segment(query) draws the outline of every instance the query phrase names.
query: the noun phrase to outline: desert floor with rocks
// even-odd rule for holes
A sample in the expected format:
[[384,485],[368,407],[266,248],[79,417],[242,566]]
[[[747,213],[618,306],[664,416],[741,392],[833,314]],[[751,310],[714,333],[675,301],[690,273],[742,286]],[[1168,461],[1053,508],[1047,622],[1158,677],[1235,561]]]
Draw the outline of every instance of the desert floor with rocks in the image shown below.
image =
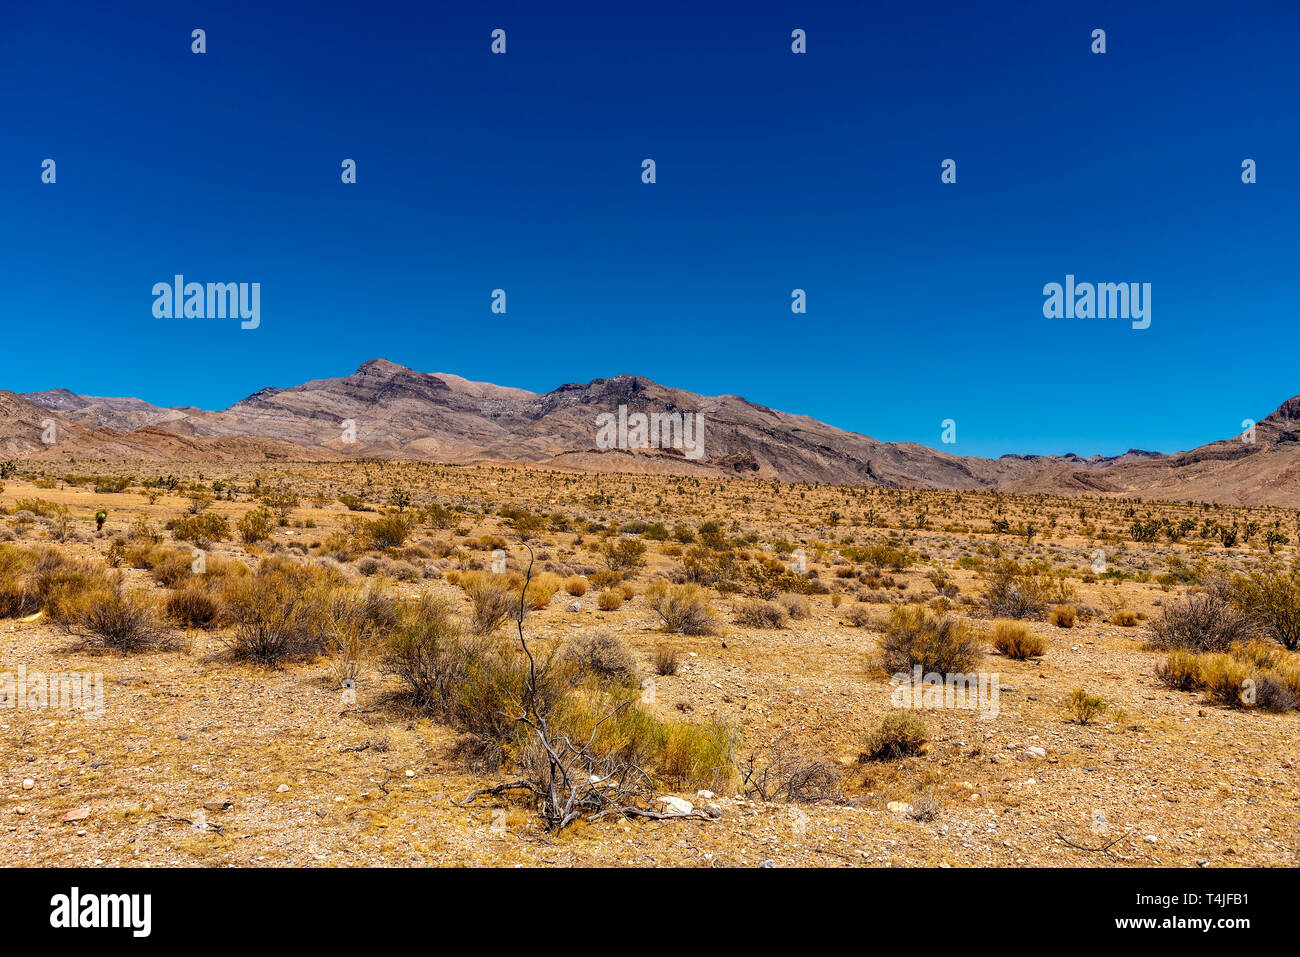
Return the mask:
[[[579,595],[560,589],[523,622],[539,649],[600,629],[630,651],[641,709],[666,721],[717,724],[730,734],[730,767],[716,788],[656,786],[650,808],[675,795],[697,811],[652,819],[614,815],[548,831],[528,794],[467,795],[518,776],[510,764],[488,769],[464,759],[461,730],[416,706],[374,648],[359,652],[351,695],[329,651],[268,665],[238,659],[226,625],[165,624],[166,642],[126,654],[45,611],[0,620],[0,672],[102,674],[103,713],[95,718],[51,707],[0,709],[0,864],[12,866],[615,865],[646,866],[1297,866],[1300,800],[1295,771],[1300,712],[1222,705],[1203,692],[1172,688],[1156,676],[1168,651],[1151,646],[1150,624],[1211,576],[1293,559],[1298,517],[1293,509],[822,486],[760,481],[598,474],[498,465],[453,466],[374,463],[237,466],[75,466],[10,474],[0,493],[0,548],[50,550],[119,574],[125,591],[162,608],[171,589],[129,557],[135,546],[195,552],[168,524],[187,515],[219,515],[233,529],[252,508],[269,508],[284,521],[250,543],[233,532],[202,543],[205,560],[257,566],[273,555],[330,569],[406,604],[440,595],[467,621],[472,609],[458,578],[501,561],[518,573],[533,548],[536,572],[591,582]],[[929,741],[898,760],[865,760],[865,743],[895,707],[890,676],[878,659],[885,613],[908,603],[963,621],[980,643],[979,671],[999,676],[997,714],[964,708],[915,708]],[[689,557],[787,569],[807,607],[771,628],[740,623],[751,579],[723,575],[700,586],[717,622],[712,634],[669,633],[648,592],[657,580],[679,584]],[[991,565],[1004,558],[1035,565],[1076,612],[1067,628],[1043,610],[1023,622],[1046,645],[1043,655],[1019,661],[993,650],[986,596]],[[811,800],[763,799],[744,778],[749,761],[770,768],[783,754],[831,771],[834,781]],[[366,546],[359,524],[388,514],[410,516],[409,533],[399,545]],[[1075,720],[1065,702],[1077,688],[1102,699],[1105,708],[1087,724]],[[642,542],[645,552],[614,570],[607,553],[621,541]],[[621,587],[629,597],[613,610],[600,610],[598,595]],[[1286,672],[1300,656],[1275,645],[1276,667]],[[1184,531],[1143,541],[1146,522]],[[660,674],[655,661],[675,651],[676,673]]]

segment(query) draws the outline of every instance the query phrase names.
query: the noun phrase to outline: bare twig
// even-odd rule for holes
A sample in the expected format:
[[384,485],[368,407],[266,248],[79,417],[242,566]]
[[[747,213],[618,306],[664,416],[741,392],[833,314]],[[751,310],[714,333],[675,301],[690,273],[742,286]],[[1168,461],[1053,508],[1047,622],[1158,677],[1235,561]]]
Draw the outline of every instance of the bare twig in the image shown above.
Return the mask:
[[1113,840],[1106,843],[1098,847],[1090,847],[1078,844],[1072,841],[1059,831],[1056,832],[1057,836],[1063,841],[1071,846],[1084,851],[1105,853],[1112,847],[1130,834],[1133,831],[1130,829]]

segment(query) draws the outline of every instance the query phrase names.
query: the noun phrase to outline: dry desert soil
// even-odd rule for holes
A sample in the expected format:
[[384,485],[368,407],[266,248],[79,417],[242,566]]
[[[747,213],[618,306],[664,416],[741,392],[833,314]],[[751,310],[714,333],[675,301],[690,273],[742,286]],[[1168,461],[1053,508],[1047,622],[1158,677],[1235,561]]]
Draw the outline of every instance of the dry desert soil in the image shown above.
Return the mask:
[[[1293,509],[841,487],[643,475],[602,475],[527,467],[368,463],[246,466],[84,466],[11,474],[0,493],[0,548],[54,551],[121,576],[126,592],[163,605],[171,590],[150,571],[148,552],[193,551],[173,524],[194,509],[227,519],[231,537],[203,544],[210,567],[233,561],[253,569],[274,556],[335,571],[343,582],[381,589],[402,605],[439,595],[467,622],[471,605],[457,581],[504,553],[511,571],[527,563],[522,530],[541,570],[591,583],[582,596],[559,591],[524,624],[539,649],[601,629],[630,651],[640,708],[661,720],[726,727],[731,760],[704,797],[692,781],[657,782],[654,797],[674,795],[708,811],[677,818],[608,817],[549,832],[528,795],[511,793],[461,803],[473,790],[519,777],[509,762],[495,769],[466,759],[462,730],[415,705],[376,647],[358,655],[354,697],[340,687],[338,662],[328,650],[270,666],[238,659],[227,623],[201,628],[170,622],[163,646],[122,653],[47,611],[0,620],[0,672],[102,674],[103,713],[95,718],[51,707],[0,709],[0,866],[760,866],[1297,866],[1300,822],[1296,742],[1300,712],[1219,705],[1200,692],[1166,687],[1155,674],[1168,652],[1151,647],[1149,624],[1214,571],[1238,572],[1293,555],[1298,515]],[[890,677],[877,663],[886,612],[910,602],[963,621],[980,642],[978,670],[999,676],[997,714],[966,708],[914,709],[930,738],[917,752],[893,761],[863,760],[867,740],[894,707]],[[718,624],[715,634],[668,633],[647,592],[655,581],[682,582],[689,555],[790,568],[808,609],[773,629],[739,623],[736,610],[755,599],[744,575],[703,585]],[[984,597],[991,567],[1008,557],[1062,582],[1077,620],[1061,628],[1040,612],[1024,624],[1047,645],[1041,657],[1018,661],[996,652],[985,637],[993,619]],[[829,769],[835,781],[810,801],[764,800],[743,779],[747,760],[766,767],[781,755]],[[296,500],[266,539],[246,543],[233,528],[276,489]],[[389,509],[412,519],[401,545],[367,543],[363,526]],[[1087,725],[1071,719],[1065,700],[1077,688],[1104,699],[1104,711]],[[1182,535],[1135,542],[1132,525],[1165,519],[1195,526]],[[630,568],[610,569],[607,548],[627,540],[647,546]],[[597,593],[622,587],[632,596],[612,611],[597,608]],[[677,673],[659,675],[655,659],[675,650]],[[1272,528],[1288,538],[1270,554],[1263,536]],[[1273,646],[1283,669],[1300,657]],[[1241,530],[1228,546],[1216,527]]]

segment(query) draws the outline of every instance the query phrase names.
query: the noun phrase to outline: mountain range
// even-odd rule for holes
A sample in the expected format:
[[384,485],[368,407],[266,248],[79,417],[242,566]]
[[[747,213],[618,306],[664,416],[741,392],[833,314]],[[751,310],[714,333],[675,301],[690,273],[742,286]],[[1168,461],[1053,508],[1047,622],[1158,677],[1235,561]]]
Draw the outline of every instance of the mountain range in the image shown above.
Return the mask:
[[[136,398],[80,395],[62,388],[21,394],[0,390],[0,457],[51,461],[174,462],[341,461],[354,458],[385,458],[451,462],[523,462],[590,470],[742,477],[885,487],[1001,490],[1024,493],[1083,494],[1300,506],[1300,396],[1290,399],[1256,425],[1253,443],[1237,436],[1171,455],[1134,449],[1120,456],[1005,455],[997,459],[954,455],[914,443],[883,442],[802,416],[775,410],[734,395],[704,396],[629,374],[564,385],[544,394],[472,381],[447,373],[422,373],[383,359],[372,359],[348,376],[314,380],[287,388],[264,388],[224,410],[155,406]],[[598,448],[597,416],[617,413],[621,405],[633,424],[635,413],[699,414],[704,421],[703,455],[692,460],[678,448]]]

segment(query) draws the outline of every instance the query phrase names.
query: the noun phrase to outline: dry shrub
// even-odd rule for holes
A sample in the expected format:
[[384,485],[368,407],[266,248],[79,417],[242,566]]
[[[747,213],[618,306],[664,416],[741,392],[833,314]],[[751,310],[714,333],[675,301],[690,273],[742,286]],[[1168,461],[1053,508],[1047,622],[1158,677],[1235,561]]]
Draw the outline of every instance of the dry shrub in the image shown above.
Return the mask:
[[358,527],[358,538],[374,549],[400,548],[413,529],[413,521],[408,515],[398,512],[391,512],[372,520],[362,520]]
[[884,717],[875,732],[868,736],[859,760],[872,760],[876,761],[893,760],[920,753],[929,740],[928,730],[923,722],[908,711],[893,711]]
[[623,640],[603,630],[595,630],[571,638],[562,645],[558,653],[558,661],[582,672],[590,673],[606,680],[626,684],[635,679],[635,667],[632,655]]
[[1295,697],[1300,701],[1300,662],[1293,660],[1279,663],[1274,669],[1274,673],[1280,681],[1284,683]]
[[193,580],[184,583],[168,596],[165,603],[166,617],[173,622],[184,627],[204,629],[214,627],[222,617],[223,605],[219,597],[202,582]]
[[222,582],[222,593],[233,628],[227,642],[236,658],[274,667],[288,660],[309,658],[322,652],[325,646],[328,605],[332,590],[342,584],[337,575],[320,568],[300,565],[288,559],[267,558],[253,575],[229,577]]
[[603,611],[612,611],[620,609],[624,602],[623,596],[620,592],[612,590],[605,590],[600,593],[597,598],[597,608]]
[[811,616],[811,608],[807,599],[801,595],[795,594],[781,594],[774,600],[785,609],[790,618],[803,621]]
[[854,603],[847,611],[844,616],[844,620],[853,627],[867,627],[873,623],[874,617],[870,609],[864,604]]
[[1156,666],[1156,676],[1162,683],[1171,689],[1189,691],[1197,689],[1201,686],[1198,657],[1195,653],[1184,650],[1177,650],[1170,653],[1165,660]]
[[713,635],[717,629],[717,620],[701,588],[693,584],[671,585],[658,580],[645,592],[651,607],[662,620],[666,632],[690,635]]
[[973,670],[979,658],[978,644],[965,623],[954,616],[933,617],[920,606],[894,606],[882,625],[881,657],[884,668],[891,673],[908,672],[917,665],[927,672],[964,673]]
[[1246,681],[1252,677],[1252,668],[1247,664],[1226,653],[1208,653],[1197,656],[1197,672],[1198,682],[1211,700],[1219,704],[1235,708],[1245,707],[1247,703],[1243,697]]
[[94,592],[82,606],[64,620],[64,626],[69,632],[119,652],[133,652],[156,648],[164,643],[167,635],[160,623],[154,604],[146,597],[126,592],[118,581],[111,589]]
[[1073,628],[1078,616],[1077,609],[1071,605],[1055,605],[1051,610],[1049,614],[1049,619],[1050,623],[1057,627],[1066,629]]
[[460,575],[458,583],[464,590],[471,603],[471,613],[470,630],[477,635],[489,635],[496,632],[518,607],[518,593],[511,590],[509,581],[500,575],[491,575],[480,572],[470,572]]
[[587,579],[581,576],[575,575],[565,579],[563,586],[565,591],[571,596],[578,597],[584,596],[588,589],[588,583]]
[[1139,622],[1139,618],[1135,612],[1125,609],[1117,609],[1111,616],[1111,623],[1121,627],[1135,627]]
[[676,649],[666,645],[660,645],[653,652],[652,661],[655,672],[661,676],[669,676],[677,674],[680,667],[680,655]]
[[[659,719],[628,700],[629,691],[615,693],[585,684],[556,701],[553,720],[556,731],[567,735],[575,741],[593,740],[593,750],[606,765],[629,764],[645,770],[663,787],[725,789],[734,781],[733,745],[734,736],[730,728],[720,723],[697,724]],[[542,757],[533,737],[520,741],[520,762],[526,766],[535,766]]]
[[562,581],[558,575],[548,572],[544,572],[539,575],[535,575],[529,580],[525,594],[525,603],[530,610],[540,610],[545,608],[555,594],[559,591]]
[[994,622],[990,634],[990,640],[996,650],[1010,658],[1017,660],[1025,660],[1032,657],[1040,657],[1047,652],[1047,642],[1040,636],[1032,632],[1025,624],[1015,621],[1003,620]]
[[[572,640],[555,655],[538,655],[536,690],[537,706],[555,732],[579,743],[590,740],[603,768],[630,761],[670,786],[724,787],[732,777],[730,732],[722,725],[697,725],[659,720],[638,707],[629,680],[631,676],[631,656],[617,640],[599,633]],[[416,706],[468,735],[461,751],[479,767],[494,768],[510,758],[532,774],[546,765],[546,757],[531,731],[518,721],[527,687],[527,659],[507,641],[464,635],[445,604],[430,598],[406,612],[384,642],[384,668],[404,681]]]
[[[1152,643],[1158,647],[1203,652],[1211,651],[1220,652],[1225,651],[1238,641],[1248,637],[1250,629],[1249,621],[1228,601],[1216,594],[1208,591],[1189,595],[1165,606],[1163,617],[1150,623]],[[1118,613],[1112,620],[1119,624]]]
[[735,606],[734,613],[736,622],[744,626],[763,629],[783,629],[789,624],[786,609],[773,601],[764,601],[760,599],[744,599]]
[[1297,706],[1297,697],[1286,682],[1278,675],[1266,671],[1255,678],[1256,707],[1275,713],[1282,713],[1294,710]]
[[1076,689],[1067,698],[1065,704],[1066,711],[1072,720],[1081,725],[1086,725],[1090,723],[1106,709],[1107,705],[1103,698],[1089,694],[1082,689]]
[[51,548],[37,553],[30,575],[30,587],[47,617],[54,621],[69,621],[78,617],[97,598],[120,588],[120,573],[111,573],[103,567],[84,561],[65,558]]
[[986,586],[983,598],[987,607],[994,615],[1005,618],[1022,619],[1039,616],[1046,606],[1053,583],[1025,568],[1010,559],[999,559],[985,576]]
[[31,573],[36,562],[36,552],[3,543],[0,547],[0,618],[26,616],[39,610],[40,602],[33,588]]
[[337,681],[356,680],[362,662],[382,635],[396,627],[402,613],[398,604],[393,598],[376,588],[370,588],[363,591],[349,589],[334,592],[328,596],[323,625],[325,648],[332,656],[331,669]]
[[832,762],[806,756],[789,747],[785,739],[781,738],[758,754],[750,754],[740,769],[742,779],[741,788],[747,798],[765,801],[783,801],[791,803],[811,803],[821,801],[842,801],[839,768]]
[[456,622],[448,604],[427,595],[416,606],[406,609],[395,626],[384,638],[384,670],[399,677],[406,683],[414,705],[437,716],[446,717],[455,711],[459,695],[469,680],[470,671],[481,666],[493,651],[494,643],[482,637],[467,639]]
[[1269,670],[1277,668],[1285,662],[1285,653],[1277,646],[1255,637],[1243,645],[1236,646],[1231,649],[1233,655],[1258,669]]

